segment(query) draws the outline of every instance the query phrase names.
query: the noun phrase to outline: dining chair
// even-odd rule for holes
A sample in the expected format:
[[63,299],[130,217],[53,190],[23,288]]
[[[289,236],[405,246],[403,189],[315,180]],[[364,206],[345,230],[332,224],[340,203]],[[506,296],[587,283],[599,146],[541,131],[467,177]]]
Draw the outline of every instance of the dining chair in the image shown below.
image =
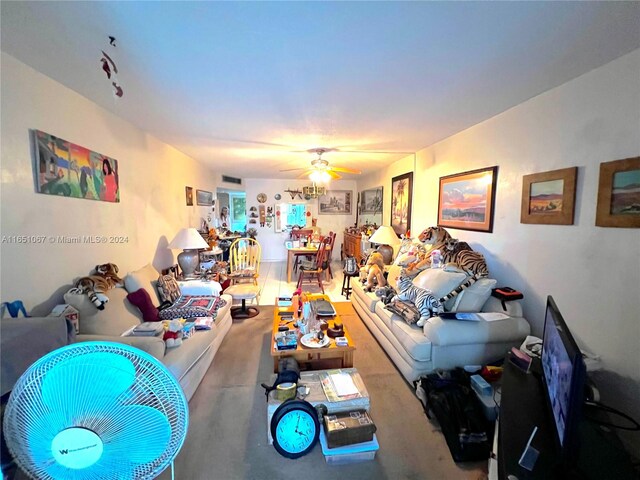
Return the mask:
[[234,301],[241,300],[241,306],[231,307],[231,314],[232,318],[237,319],[251,318],[259,314],[259,308],[252,306],[247,307],[246,300],[255,301],[258,306],[261,291],[257,281],[259,275],[259,271],[261,256],[261,246],[255,239],[249,238],[241,238],[234,241],[229,250],[229,274],[232,284],[224,290],[224,293],[231,295]]
[[328,250],[327,257],[328,269],[330,276],[331,279],[333,279],[333,275],[332,273],[331,266],[332,254],[335,243],[336,235],[336,233],[330,231],[328,236],[330,239],[330,246]]
[[298,278],[297,288],[300,289],[305,280],[310,281],[315,277],[322,292],[324,295],[324,288],[322,282],[322,276],[328,266],[327,255],[329,251],[330,237],[325,237],[320,242],[314,260],[310,262],[306,261],[301,262],[299,280]]

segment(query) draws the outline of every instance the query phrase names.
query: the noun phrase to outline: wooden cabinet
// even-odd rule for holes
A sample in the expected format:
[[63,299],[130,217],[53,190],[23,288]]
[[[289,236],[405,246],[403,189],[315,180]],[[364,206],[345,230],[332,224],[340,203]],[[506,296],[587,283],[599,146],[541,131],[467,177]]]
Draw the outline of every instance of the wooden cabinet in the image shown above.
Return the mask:
[[341,255],[343,259],[348,256],[354,256],[359,265],[363,259],[361,248],[361,236],[358,234],[352,234],[345,231],[343,240],[342,249]]

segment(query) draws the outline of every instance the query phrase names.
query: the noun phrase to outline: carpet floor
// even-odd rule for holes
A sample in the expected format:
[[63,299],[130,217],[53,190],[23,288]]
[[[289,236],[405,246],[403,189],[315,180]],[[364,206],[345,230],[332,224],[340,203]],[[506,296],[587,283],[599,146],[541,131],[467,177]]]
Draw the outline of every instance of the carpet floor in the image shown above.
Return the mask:
[[[307,455],[297,460],[289,460],[279,455],[267,441],[266,399],[260,383],[269,382],[273,366],[270,350],[273,306],[262,306],[258,316],[234,324],[221,346],[212,364],[190,403],[190,423],[186,441],[175,462],[176,479],[238,480],[243,479],[291,479],[320,480],[343,476],[350,479],[486,479],[486,462],[459,464],[453,462],[443,436],[436,426],[426,418],[421,405],[412,390],[352,308],[350,303],[344,302],[335,305],[357,346],[353,363],[361,374],[371,398],[371,414],[377,426],[377,436],[380,448],[374,461],[339,466],[327,465],[319,444]],[[159,478],[169,480],[171,476],[169,468]]]

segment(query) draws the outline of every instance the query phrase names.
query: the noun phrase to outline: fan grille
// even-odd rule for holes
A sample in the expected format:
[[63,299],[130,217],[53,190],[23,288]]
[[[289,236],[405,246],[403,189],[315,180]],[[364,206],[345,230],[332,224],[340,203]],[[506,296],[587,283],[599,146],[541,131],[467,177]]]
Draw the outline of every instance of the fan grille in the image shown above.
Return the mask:
[[[11,394],[5,413],[4,428],[9,448],[18,463],[31,478],[44,479],[121,479],[125,478],[146,479],[155,477],[166,468],[180,450],[186,436],[188,421],[188,405],[179,383],[157,359],[139,349],[122,344],[106,342],[85,342],[61,348],[39,359],[22,375]],[[103,443],[104,452],[94,464],[86,468],[69,468],[57,462],[52,451],[52,441],[59,432],[72,427],[81,427],[95,432]]]

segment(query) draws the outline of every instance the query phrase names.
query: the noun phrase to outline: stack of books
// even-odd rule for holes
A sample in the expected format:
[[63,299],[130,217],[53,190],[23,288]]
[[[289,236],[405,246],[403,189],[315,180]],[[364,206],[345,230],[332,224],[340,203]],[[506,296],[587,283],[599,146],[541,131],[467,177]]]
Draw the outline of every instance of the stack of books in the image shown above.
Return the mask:
[[144,322],[134,327],[131,331],[130,335],[135,336],[156,336],[164,332],[164,326],[162,322]]

